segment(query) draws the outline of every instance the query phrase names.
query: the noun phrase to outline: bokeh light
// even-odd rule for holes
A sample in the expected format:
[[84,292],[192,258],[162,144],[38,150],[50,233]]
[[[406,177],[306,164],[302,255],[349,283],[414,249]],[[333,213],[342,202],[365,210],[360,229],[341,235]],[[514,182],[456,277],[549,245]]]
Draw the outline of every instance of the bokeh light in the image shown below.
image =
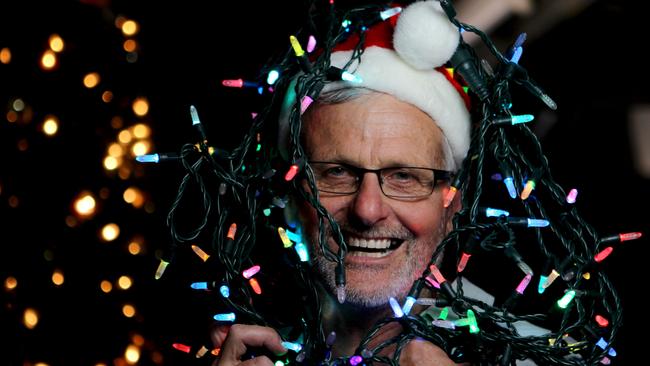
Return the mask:
[[120,229],[118,225],[114,223],[109,223],[104,226],[101,230],[101,234],[100,235],[101,239],[107,242],[113,241],[114,240],[118,237],[120,233]]
[[65,45],[63,39],[57,34],[52,34],[49,38],[49,46],[51,50],[57,53],[63,51]]
[[63,285],[64,281],[64,276],[62,271],[58,269],[56,269],[53,273],[51,278],[53,283],[57,286],[59,286]]
[[100,77],[99,73],[95,72],[91,72],[91,73],[86,74],[83,79],[83,83],[86,88],[92,88],[96,87],[99,83],[101,78]]
[[132,107],[133,111],[137,116],[142,117],[148,114],[149,108],[149,103],[147,99],[143,97],[139,97],[134,100]]
[[122,23],[121,28],[122,31],[125,36],[132,36],[136,34],[139,30],[139,26],[137,22],[133,20],[127,20]]
[[28,329],[34,329],[37,325],[39,321],[39,315],[37,311],[35,309],[31,308],[26,308],[23,314],[23,322],[24,326]]
[[122,308],[122,312],[124,316],[128,318],[133,318],[131,317],[135,316],[136,311],[134,306],[130,304],[125,304]]
[[135,345],[129,345],[125,351],[124,356],[128,364],[135,364],[139,361],[140,357],[140,348]]
[[45,134],[49,136],[53,136],[57,133],[59,126],[59,122],[57,118],[53,116],[49,115],[51,116],[47,116],[43,123],[42,129]]
[[100,287],[101,291],[105,293],[109,293],[112,291],[113,287],[113,286],[111,282],[107,280],[104,280],[100,282]]
[[9,64],[11,61],[12,56],[11,51],[8,47],[2,47],[4,48],[0,49],[0,63],[5,64]]
[[9,291],[12,290],[13,290],[18,286],[18,282],[16,278],[12,276],[10,276],[5,279],[4,284],[5,289]]
[[132,285],[132,280],[129,276],[123,275],[119,277],[117,283],[119,288],[123,290],[125,290],[129,289]]
[[74,200],[73,207],[76,214],[81,217],[90,217],[95,214],[96,206],[96,201],[93,195],[89,191],[85,191],[80,193],[78,197]]
[[54,51],[48,49],[42,54],[40,62],[41,68],[44,70],[50,70],[54,69],[57,65],[58,62],[56,54]]

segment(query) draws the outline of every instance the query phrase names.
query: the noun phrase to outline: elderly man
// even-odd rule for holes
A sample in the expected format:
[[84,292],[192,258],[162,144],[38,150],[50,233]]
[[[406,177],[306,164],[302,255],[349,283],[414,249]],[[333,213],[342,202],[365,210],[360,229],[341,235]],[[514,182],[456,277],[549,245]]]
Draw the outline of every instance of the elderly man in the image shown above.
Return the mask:
[[[438,244],[451,228],[451,219],[458,207],[457,200],[451,205],[444,202],[450,179],[468,152],[470,126],[467,97],[459,86],[441,66],[449,60],[459,43],[459,31],[448,20],[435,1],[416,3],[406,8],[395,25],[388,21],[374,25],[365,33],[364,54],[347,68],[358,77],[356,82],[333,81],[327,83],[317,100],[307,108],[302,116],[301,141],[319,193],[320,203],[337,223],[348,249],[344,262],[346,280],[344,288],[337,280],[337,263],[327,259],[319,246],[319,217],[315,209],[304,200],[297,199],[287,208],[300,218],[306,242],[310,243],[314,266],[321,280],[319,292],[323,306],[323,321],[325,334],[334,331],[337,336],[332,351],[335,356],[351,356],[362,339],[376,322],[391,315],[388,299],[392,297],[404,301],[415,280],[425,271]],[[237,324],[230,327],[221,327],[212,335],[215,342],[222,350],[217,365],[272,365],[266,356],[241,361],[249,347],[263,347],[278,355],[285,352],[279,335],[271,328]],[[441,349],[428,342],[413,340],[401,353],[400,364],[454,365]],[[351,58],[359,38],[352,37],[333,49],[331,65],[342,70]],[[280,149],[287,142],[289,110],[280,115]],[[326,232],[326,246],[335,254],[340,248],[330,229]],[[401,331],[398,326],[384,328],[377,341],[384,340]],[[293,82],[284,101],[286,105],[296,104]]]

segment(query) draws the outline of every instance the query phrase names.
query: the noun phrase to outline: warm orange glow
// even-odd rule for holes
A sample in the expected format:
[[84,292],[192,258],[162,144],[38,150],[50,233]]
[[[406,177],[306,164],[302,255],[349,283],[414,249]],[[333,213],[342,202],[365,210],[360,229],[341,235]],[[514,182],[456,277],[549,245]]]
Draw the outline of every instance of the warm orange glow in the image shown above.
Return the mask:
[[106,103],[109,103],[113,98],[113,94],[112,92],[107,90],[102,93],[102,101]]
[[104,293],[108,293],[111,292],[113,287],[111,282],[107,280],[103,280],[100,284],[100,288]]
[[18,284],[16,277],[10,276],[5,279],[4,284],[6,290],[12,290],[16,288]]
[[103,162],[105,169],[110,170],[115,170],[119,165],[120,161],[115,157],[111,156],[106,156]]
[[135,143],[134,143],[131,149],[134,156],[144,155],[148,153],[150,149],[150,145],[148,141],[139,141]]
[[49,46],[51,50],[57,53],[61,52],[64,48],[64,42],[62,38],[57,34],[52,34],[49,38]]
[[122,23],[121,28],[122,31],[124,35],[128,36],[132,36],[136,34],[139,30],[139,26],[137,22],[133,20],[127,20]]
[[139,346],[139,347],[144,345],[145,341],[144,337],[141,335],[136,333],[132,335],[131,340],[134,345]]
[[140,357],[140,348],[134,345],[129,345],[126,350],[124,356],[127,362],[128,363],[132,365],[137,363],[139,361]]
[[131,318],[136,315],[135,314],[136,311],[134,306],[129,304],[125,304],[122,308],[122,312],[124,316],[128,318]]
[[131,172],[131,169],[127,166],[121,166],[118,172],[118,176],[123,180],[127,180],[130,176]]
[[50,70],[54,68],[57,64],[57,58],[55,53],[51,50],[46,50],[41,57],[40,64],[41,64],[41,68],[45,70]]
[[204,262],[208,260],[210,256],[198,246],[193,244],[191,246],[192,249]]
[[16,122],[18,118],[18,114],[13,110],[7,111],[6,118],[8,122],[12,123]]
[[26,328],[30,329],[34,329],[38,323],[39,321],[39,317],[38,313],[35,309],[31,308],[27,308],[24,312],[23,317],[23,322]]
[[109,147],[108,150],[108,155],[110,156],[117,157],[115,158],[123,156],[124,152],[124,150],[122,146],[120,144],[116,143],[112,143]]
[[114,240],[119,236],[120,230],[119,226],[117,224],[113,223],[109,223],[104,226],[101,231],[101,238],[105,241],[109,242]]
[[132,139],[132,135],[130,131],[125,129],[125,130],[120,131],[120,132],[118,135],[118,139],[121,143],[128,144]]
[[139,208],[143,206],[144,202],[144,197],[141,191],[138,189],[134,187],[129,187],[124,191],[123,196],[124,201],[133,205],[134,207]]
[[[118,129],[122,127],[123,125],[123,119],[119,116],[115,116],[111,118],[111,127],[115,129]],[[111,95],[112,97],[112,94]]]
[[135,40],[131,39],[127,39],[123,44],[123,49],[127,52],[131,52],[135,51],[137,47],[137,43]]
[[7,47],[3,47],[5,48],[0,49],[0,63],[5,64],[9,64],[11,61],[11,57],[12,57],[10,49]]
[[83,83],[86,88],[92,88],[96,87],[99,83],[101,78],[100,79],[100,75],[96,72],[93,72],[89,73],[84,76]]
[[86,192],[82,192],[74,202],[74,210],[78,215],[83,216],[90,216],[94,214],[96,207],[96,203],[95,199],[91,193]]
[[136,138],[140,138],[140,139],[149,137],[151,132],[151,129],[146,124],[141,123],[137,124],[133,127],[133,134]]
[[137,255],[141,253],[142,249],[141,245],[140,243],[136,241],[131,241],[133,242],[129,243],[128,248],[129,253],[133,255]]
[[43,131],[46,135],[51,136],[55,135],[57,133],[58,129],[59,123],[57,118],[53,116],[47,116],[42,126]]
[[132,282],[131,278],[125,275],[121,276],[120,276],[118,280],[118,285],[121,289],[125,290],[130,288],[132,286]]
[[141,117],[146,115],[148,112],[149,108],[149,104],[147,99],[143,97],[140,97],[135,99],[132,105],[133,110],[136,115]]
[[51,278],[53,283],[57,286],[61,286],[64,282],[64,276],[62,272],[62,271],[57,269],[57,270],[54,271]]
[[262,292],[261,286],[260,286],[258,281],[254,278],[250,278],[249,281],[249,283],[251,287],[256,294],[260,295]]

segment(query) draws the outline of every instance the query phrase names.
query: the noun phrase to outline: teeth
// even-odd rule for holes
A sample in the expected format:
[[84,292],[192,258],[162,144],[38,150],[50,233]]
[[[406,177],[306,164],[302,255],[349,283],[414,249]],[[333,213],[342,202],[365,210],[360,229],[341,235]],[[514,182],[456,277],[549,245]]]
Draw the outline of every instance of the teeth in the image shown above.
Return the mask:
[[352,251],[348,254],[351,256],[370,257],[378,258],[387,256],[393,252],[394,251],[376,252],[366,252],[356,251]]
[[349,246],[366,248],[377,249],[388,249],[392,242],[390,239],[368,239],[354,238],[350,238],[348,242]]

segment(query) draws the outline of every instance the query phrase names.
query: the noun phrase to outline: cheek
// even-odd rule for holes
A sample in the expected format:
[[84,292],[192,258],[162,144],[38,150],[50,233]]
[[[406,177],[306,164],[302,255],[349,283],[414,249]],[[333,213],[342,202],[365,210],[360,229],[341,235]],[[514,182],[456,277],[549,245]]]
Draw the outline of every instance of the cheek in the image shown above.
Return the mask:
[[438,234],[441,222],[444,218],[442,211],[442,207],[428,200],[424,202],[420,202],[395,210],[398,220],[418,238],[429,237],[434,237]]
[[[308,233],[314,237],[318,235],[319,223],[319,217],[317,211],[307,201],[301,201],[298,205],[298,211],[300,222],[302,223],[304,232]],[[341,197],[325,198],[321,197],[320,202],[323,207],[332,217],[338,221],[342,220],[340,215],[344,215],[348,203],[345,197]],[[327,221],[325,223],[327,226]]]

